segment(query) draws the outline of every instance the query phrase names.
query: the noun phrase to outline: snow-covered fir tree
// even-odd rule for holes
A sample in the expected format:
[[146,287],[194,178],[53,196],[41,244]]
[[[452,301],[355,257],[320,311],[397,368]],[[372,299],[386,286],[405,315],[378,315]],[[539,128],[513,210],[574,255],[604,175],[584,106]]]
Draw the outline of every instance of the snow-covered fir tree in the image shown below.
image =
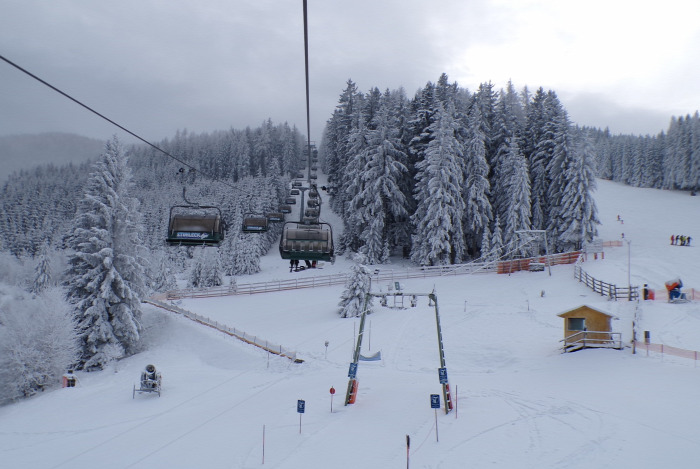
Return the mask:
[[151,262],[153,269],[150,275],[150,285],[152,289],[157,292],[162,292],[174,289],[177,287],[176,278],[173,269],[172,262],[167,254],[161,251],[154,258]]
[[388,235],[388,226],[392,221],[407,215],[406,200],[399,186],[400,181],[407,174],[407,169],[401,162],[407,155],[401,150],[396,128],[391,125],[388,107],[385,105],[376,112],[372,130],[367,133],[367,147],[365,153],[364,167],[358,178],[360,182],[359,190],[352,199],[351,203],[361,224],[360,238],[364,244],[362,251],[366,256],[366,262],[371,265],[387,262],[389,256]]
[[135,352],[140,339],[141,298],[145,288],[145,258],[140,254],[142,226],[137,200],[129,195],[132,185],[132,176],[122,144],[115,137],[106,143],[104,152],[90,176],[74,222],[74,229],[67,243],[73,252],[69,259],[67,274],[68,298],[74,306],[81,337],[81,354],[78,368],[89,370],[103,368],[109,361]]
[[[526,160],[520,151],[519,147],[515,138],[510,137],[506,139],[508,150],[506,155],[505,164],[508,168],[508,178],[504,190],[505,192],[503,200],[507,201],[505,208],[505,231],[504,242],[509,245],[513,240],[517,239],[517,231],[530,229],[530,180]],[[526,249],[521,249],[519,254],[523,256],[527,256]]]
[[490,184],[488,179],[489,167],[487,161],[487,139],[482,130],[485,125],[481,113],[480,107],[474,104],[469,112],[467,134],[464,153],[464,176],[462,190],[462,195],[464,202],[464,229],[468,248],[476,251],[483,236],[483,231],[492,218],[492,208],[489,199]]
[[572,159],[567,172],[566,185],[562,198],[562,208],[567,217],[562,217],[563,221],[558,239],[561,250],[568,250],[579,249],[585,243],[592,241],[598,234],[597,227],[600,223],[597,213],[597,209],[592,193],[596,186],[593,168],[594,155],[592,145],[588,139],[584,136],[577,142],[576,149],[577,156]]
[[38,262],[34,271],[34,278],[31,287],[31,292],[38,294],[53,285],[53,275],[50,257],[49,254],[49,247],[46,241],[42,246],[39,256]]
[[351,267],[351,273],[341,297],[339,304],[338,314],[341,318],[358,317],[362,314],[363,308],[367,308],[371,314],[372,298],[367,296],[370,290],[371,284],[371,275],[367,267],[360,262],[365,258],[360,255],[356,255],[355,262]]
[[464,180],[464,163],[462,146],[455,136],[456,123],[452,116],[453,109],[446,110],[439,106],[435,121],[430,127],[432,138],[425,151],[425,159],[416,163],[416,198],[418,205],[415,213],[412,218],[415,226],[411,258],[415,262],[422,265],[443,265],[461,262],[465,255],[464,236],[462,226],[462,218],[465,211],[465,204],[462,198],[462,188]]

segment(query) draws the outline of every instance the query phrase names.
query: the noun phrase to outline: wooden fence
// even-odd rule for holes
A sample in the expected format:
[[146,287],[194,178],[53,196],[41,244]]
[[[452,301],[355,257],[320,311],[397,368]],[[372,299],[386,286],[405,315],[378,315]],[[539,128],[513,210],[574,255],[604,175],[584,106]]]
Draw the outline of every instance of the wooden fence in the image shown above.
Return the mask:
[[[528,270],[530,263],[537,262],[551,265],[572,264],[580,257],[580,251],[508,261],[480,262],[439,266],[426,266],[399,270],[375,269],[371,276],[372,282],[387,282],[392,284],[396,281],[408,279],[454,276],[481,273],[510,273],[522,270]],[[252,283],[240,283],[236,285],[204,288],[188,288],[168,291],[163,294],[156,294],[152,298],[159,301],[186,298],[197,298],[216,297],[234,295],[245,295],[338,285],[344,285],[350,276],[344,273],[330,275],[307,277],[298,277],[294,279]]]
[[626,299],[629,301],[637,300],[639,297],[639,286],[629,286],[619,287],[614,284],[604,282],[591,276],[583,270],[580,264],[576,264],[574,272],[574,277],[595,292],[612,299]]

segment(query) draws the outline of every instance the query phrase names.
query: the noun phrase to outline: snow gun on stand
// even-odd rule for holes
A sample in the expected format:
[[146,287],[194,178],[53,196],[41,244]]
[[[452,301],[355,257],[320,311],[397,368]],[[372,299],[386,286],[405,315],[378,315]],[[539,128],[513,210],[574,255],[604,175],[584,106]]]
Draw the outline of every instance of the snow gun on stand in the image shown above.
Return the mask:
[[688,301],[686,294],[681,291],[683,284],[680,278],[676,278],[665,282],[665,286],[668,292],[669,302],[672,303],[679,303]]

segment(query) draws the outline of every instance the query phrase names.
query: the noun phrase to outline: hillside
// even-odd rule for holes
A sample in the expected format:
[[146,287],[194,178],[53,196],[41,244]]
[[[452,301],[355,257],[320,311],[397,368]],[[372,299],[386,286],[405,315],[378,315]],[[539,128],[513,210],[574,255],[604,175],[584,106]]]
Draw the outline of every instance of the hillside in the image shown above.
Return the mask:
[[[359,362],[359,396],[355,405],[342,406],[358,319],[339,319],[335,313],[342,287],[323,287],[266,294],[182,301],[180,306],[297,351],[303,363],[295,364],[176,315],[148,306],[145,317],[149,349],[99,373],[79,373],[79,387],[52,391],[0,410],[0,453],[8,467],[85,467],[336,468],[405,467],[407,434],[411,437],[410,466],[426,468],[495,467],[522,468],[695,468],[700,451],[698,395],[700,375],[693,360],[612,350],[586,350],[571,354],[559,353],[564,324],[557,314],[585,303],[615,316],[614,327],[629,344],[636,303],[608,301],[573,279],[573,266],[555,266],[548,272],[525,272],[403,280],[405,291],[437,294],[450,384],[458,399],[458,411],[447,414],[431,410],[429,395],[440,391],[434,309],[421,297],[416,308],[398,309],[374,306],[363,346],[365,355],[381,351],[380,362]],[[669,234],[700,235],[699,198],[676,192],[632,188],[601,180],[595,195],[602,222],[601,239],[619,239],[623,232],[632,245],[606,250],[605,259],[585,262],[586,271],[607,281],[627,284],[628,267],[633,282],[661,288],[669,276],[681,276],[687,287],[700,287],[697,247],[670,246]],[[639,330],[650,330],[653,342],[700,351],[700,303],[673,304],[657,301],[639,303]],[[292,273],[274,250],[261,260],[262,272],[238,282],[279,280],[347,271],[350,262],[343,258],[318,270]],[[163,374],[163,396],[131,394],[142,367],[153,362]],[[307,401],[303,416],[295,411],[298,398]],[[331,412],[330,386],[336,389]]]
[[7,177],[14,172],[29,169],[44,164],[51,164],[58,166],[70,163],[80,163],[96,158],[104,149],[104,141],[85,137],[73,134],[59,133],[43,133],[39,134],[31,134],[0,136],[0,183],[4,182]]

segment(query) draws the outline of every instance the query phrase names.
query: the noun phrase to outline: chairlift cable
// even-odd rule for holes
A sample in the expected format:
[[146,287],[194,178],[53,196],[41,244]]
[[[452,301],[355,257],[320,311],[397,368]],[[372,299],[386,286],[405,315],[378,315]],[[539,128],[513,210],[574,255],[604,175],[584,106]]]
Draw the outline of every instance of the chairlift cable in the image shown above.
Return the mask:
[[306,109],[307,131],[308,170],[308,179],[311,180],[311,151],[310,128],[310,111],[309,88],[309,65],[308,42],[308,31],[307,8],[307,0],[303,0],[303,13],[304,35],[305,66],[306,99]]
[[156,145],[145,139],[85,104],[55,86],[54,86],[0,54],[0,59],[22,72],[70,100],[89,111],[132,136],[156,150],[187,167],[224,185],[236,189],[232,185],[220,180],[218,180],[211,175],[198,169],[181,159],[173,155]]

